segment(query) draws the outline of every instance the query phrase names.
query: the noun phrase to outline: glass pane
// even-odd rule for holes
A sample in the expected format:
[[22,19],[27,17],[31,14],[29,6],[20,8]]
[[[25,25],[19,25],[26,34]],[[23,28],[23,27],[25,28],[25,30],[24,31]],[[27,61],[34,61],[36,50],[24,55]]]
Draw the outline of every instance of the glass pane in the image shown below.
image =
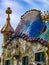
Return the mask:
[[35,56],[35,61],[40,61],[38,62],[43,61],[44,61],[44,52],[39,52],[41,53],[36,53]]
[[7,60],[6,63],[6,65],[10,65],[10,60]]
[[42,61],[42,57],[44,57],[42,55],[44,54],[40,53],[40,61]]
[[28,56],[24,57],[23,57],[22,61],[22,65],[28,65]]

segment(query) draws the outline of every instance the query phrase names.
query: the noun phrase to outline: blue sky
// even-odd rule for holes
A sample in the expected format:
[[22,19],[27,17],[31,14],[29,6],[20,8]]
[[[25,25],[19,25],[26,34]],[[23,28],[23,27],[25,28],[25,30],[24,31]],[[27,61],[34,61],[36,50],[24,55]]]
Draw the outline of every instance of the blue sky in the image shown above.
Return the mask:
[[[43,11],[41,12],[48,10],[49,10],[49,0],[0,0],[0,31],[2,27],[3,27],[6,22],[7,14],[6,15],[5,10],[8,8],[6,7],[11,7],[12,11],[11,18],[11,22],[10,20],[12,27],[13,25],[13,27],[15,30],[20,20],[21,15],[22,15],[28,10],[33,9],[37,9]],[[0,56],[2,51],[2,49],[1,51],[2,39],[2,34],[0,32]]]

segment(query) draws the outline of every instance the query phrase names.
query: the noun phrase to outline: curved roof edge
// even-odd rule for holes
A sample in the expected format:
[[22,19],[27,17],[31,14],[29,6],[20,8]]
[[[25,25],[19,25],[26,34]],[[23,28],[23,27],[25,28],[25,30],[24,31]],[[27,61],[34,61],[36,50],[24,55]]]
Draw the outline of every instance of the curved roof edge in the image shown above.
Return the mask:
[[43,13],[39,10],[35,9],[32,9],[27,11],[21,16],[21,20],[25,14],[35,11],[41,13],[39,14]]
[[9,42],[18,37],[19,38],[21,38],[29,42],[38,42],[43,45],[47,47],[48,47],[48,42],[45,40],[41,38],[36,38],[28,37],[28,36],[24,34],[18,35],[14,33],[9,39],[9,41],[8,39],[6,43],[5,41],[5,45],[3,47],[7,46],[9,43]]

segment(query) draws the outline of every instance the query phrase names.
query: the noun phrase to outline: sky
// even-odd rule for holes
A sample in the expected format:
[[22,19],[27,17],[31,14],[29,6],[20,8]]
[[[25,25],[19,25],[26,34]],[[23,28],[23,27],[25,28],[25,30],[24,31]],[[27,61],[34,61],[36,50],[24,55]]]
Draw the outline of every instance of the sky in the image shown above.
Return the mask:
[[[0,32],[2,27],[3,27],[6,22],[7,14],[5,12],[8,7],[10,7],[12,11],[12,14],[10,15],[11,19],[10,22],[12,26],[14,29],[15,30],[17,26],[20,21],[22,15],[27,11],[33,9],[37,9],[43,11],[41,12],[48,10],[49,10],[49,0],[0,0]],[[1,33],[0,34],[0,56],[2,52],[2,47],[1,49],[2,45],[2,41],[3,41],[2,37],[3,37]]]

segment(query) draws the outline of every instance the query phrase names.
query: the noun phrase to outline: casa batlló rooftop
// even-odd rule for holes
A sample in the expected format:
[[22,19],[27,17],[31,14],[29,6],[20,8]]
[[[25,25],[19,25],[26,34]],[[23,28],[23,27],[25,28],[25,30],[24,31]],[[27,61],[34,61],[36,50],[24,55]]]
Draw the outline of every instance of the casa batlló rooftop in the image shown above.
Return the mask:
[[[34,9],[30,10],[25,12],[21,17],[20,21],[17,27],[16,26],[16,30],[15,31],[10,23],[10,14],[12,14],[12,11],[10,7],[8,7],[6,11],[7,16],[5,25],[2,27],[1,32],[1,33],[3,36],[2,50],[1,63],[0,61],[1,64],[0,65],[49,65],[49,27],[46,23],[46,21],[49,25],[49,12],[47,11],[48,12],[44,12],[44,15],[40,10]],[[43,34],[44,37],[42,37]]]

